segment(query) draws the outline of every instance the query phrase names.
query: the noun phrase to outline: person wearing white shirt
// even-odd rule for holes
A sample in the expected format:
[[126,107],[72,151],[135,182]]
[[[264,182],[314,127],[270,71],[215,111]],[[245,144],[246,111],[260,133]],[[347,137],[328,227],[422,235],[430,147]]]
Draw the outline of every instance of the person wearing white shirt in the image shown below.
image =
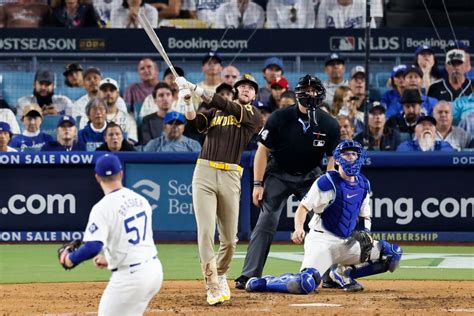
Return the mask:
[[263,28],[265,19],[265,14],[263,8],[257,4],[249,0],[233,0],[220,6],[216,13],[216,21],[215,28],[246,28],[248,29]]
[[122,6],[117,8],[113,9],[111,13],[111,28],[142,28],[138,21],[138,14],[143,14],[146,16],[153,28],[158,28],[158,11],[154,7],[149,4],[147,4],[142,0],[123,0]]
[[314,9],[315,5],[315,0],[269,0],[266,8],[267,12],[267,21],[266,28],[314,28],[315,20],[315,13]]
[[119,9],[122,5],[122,0],[93,0],[93,5],[99,17],[101,25],[106,28],[110,28],[112,23],[111,20],[111,12],[115,9]]
[[[316,20],[316,28],[335,28],[339,29],[346,28],[365,28],[366,10],[366,0],[320,0],[320,3]],[[381,0],[376,0],[371,2],[371,28],[377,27],[376,20],[381,20],[383,17],[383,8]]]
[[191,10],[196,10],[191,12],[191,15],[196,15],[198,19],[206,23],[210,27],[214,26],[216,21],[216,17],[217,11],[221,5],[230,1],[228,0],[190,0],[189,6]]

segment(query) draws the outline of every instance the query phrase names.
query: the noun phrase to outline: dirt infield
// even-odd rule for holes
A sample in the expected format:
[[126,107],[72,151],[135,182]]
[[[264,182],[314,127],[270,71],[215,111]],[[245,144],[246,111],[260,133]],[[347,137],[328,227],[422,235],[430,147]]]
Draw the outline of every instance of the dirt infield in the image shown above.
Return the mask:
[[[385,281],[363,280],[365,288],[363,292],[352,294],[346,293],[341,290],[318,289],[318,292],[310,295],[289,295],[277,293],[248,293],[238,290],[233,290],[231,300],[220,306],[213,307],[206,305],[204,292],[201,281],[165,281],[160,293],[150,302],[148,315],[256,315],[306,315],[310,314],[329,315],[421,315],[466,315],[474,313],[474,281]],[[103,290],[106,282],[86,282],[82,283],[57,283],[0,285],[0,315],[40,315],[49,314],[74,315],[95,314]],[[292,304],[308,304],[304,306],[292,306]]]

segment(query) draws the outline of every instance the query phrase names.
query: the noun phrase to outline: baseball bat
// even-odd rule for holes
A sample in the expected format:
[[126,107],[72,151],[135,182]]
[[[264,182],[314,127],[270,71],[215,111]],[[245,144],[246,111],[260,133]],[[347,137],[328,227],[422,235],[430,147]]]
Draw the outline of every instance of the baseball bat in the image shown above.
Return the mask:
[[151,24],[147,18],[143,13],[139,13],[138,16],[138,20],[140,24],[147,34],[149,38],[173,74],[176,78],[179,77],[174,68],[159,38],[155,32]]

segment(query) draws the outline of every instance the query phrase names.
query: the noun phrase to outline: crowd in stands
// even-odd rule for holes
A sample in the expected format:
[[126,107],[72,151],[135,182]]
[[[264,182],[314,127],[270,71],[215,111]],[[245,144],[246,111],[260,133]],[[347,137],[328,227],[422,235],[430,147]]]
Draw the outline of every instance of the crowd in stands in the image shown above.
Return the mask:
[[[84,92],[77,100],[72,100],[66,95],[56,95],[54,88],[54,75],[49,69],[38,69],[33,81],[33,94],[20,97],[15,104],[8,105],[1,99],[0,119],[1,147],[3,151],[59,150],[70,151],[83,150],[165,152],[186,152],[199,151],[206,135],[200,132],[184,118],[184,107],[178,103],[178,90],[170,69],[166,69],[160,79],[160,71],[156,62],[149,58],[141,58],[136,66],[140,82],[131,83],[123,92],[114,78],[104,77],[98,67],[83,68],[79,63],[66,64],[63,74],[66,85]],[[470,57],[466,47],[459,43],[447,49],[443,67],[439,67],[433,51],[429,46],[418,47],[414,55],[414,63],[410,65],[394,65],[388,84],[391,88],[379,100],[366,96],[367,75],[364,66],[357,65],[347,72],[345,59],[337,53],[330,54],[325,62],[324,67],[327,78],[322,78],[327,94],[321,108],[331,114],[340,123],[341,139],[354,139],[364,143],[369,150],[388,151],[440,151],[467,150],[474,147],[474,102],[473,85],[469,77],[471,70]],[[257,97],[253,104],[262,114],[263,124],[272,112],[296,104],[296,98],[285,76],[285,65],[281,58],[274,56],[266,59],[263,64],[262,73],[265,82],[260,84]],[[196,84],[200,87],[215,92],[231,100],[233,96],[233,85],[240,76],[240,70],[232,65],[225,66],[220,54],[211,51],[202,58],[202,81]],[[193,103],[198,110],[208,106],[195,96]],[[53,126],[43,131],[44,121],[53,122]],[[184,69],[175,67],[180,76],[187,76]],[[368,118],[367,122],[364,113],[367,106]],[[249,149],[255,148],[255,144],[251,144]]]

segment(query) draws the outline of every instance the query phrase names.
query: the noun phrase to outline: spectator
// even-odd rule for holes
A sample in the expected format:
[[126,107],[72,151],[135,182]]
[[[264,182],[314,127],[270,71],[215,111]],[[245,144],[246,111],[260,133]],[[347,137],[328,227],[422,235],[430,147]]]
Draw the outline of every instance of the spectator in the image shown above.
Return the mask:
[[[158,82],[157,85],[162,83],[166,83],[169,87],[171,92],[172,101],[171,109],[179,112],[184,113],[184,106],[182,109],[177,102],[178,96],[178,87],[174,81],[175,77],[174,76],[169,68],[167,68],[164,73],[163,78],[163,82]],[[153,92],[144,99],[139,115],[139,119],[142,120],[145,116],[156,113],[157,109],[156,99],[156,94]],[[175,70],[179,76],[184,76],[184,72],[182,68],[178,67],[175,67]]]
[[99,22],[102,28],[111,28],[111,12],[115,9],[120,9],[122,6],[122,0],[93,0],[92,2],[95,9],[97,13],[99,18]]
[[271,82],[277,78],[282,77],[283,73],[283,69],[284,67],[282,59],[275,57],[270,57],[265,60],[263,70],[262,69],[264,80],[265,78],[266,83],[264,87],[259,88],[256,101],[260,101],[264,104],[268,104],[271,94]]
[[24,0],[19,0],[11,3],[6,3],[0,6],[0,28],[39,28],[50,25],[51,11],[48,5],[38,1]]
[[339,124],[340,130],[340,140],[351,140],[353,139],[354,131],[354,126],[351,119],[348,117],[344,115],[337,115],[336,118]]
[[[260,102],[254,106],[259,110],[260,114],[261,113],[262,121],[262,125],[263,127],[266,123],[268,119],[268,118],[273,111],[271,107]],[[256,147],[255,148],[256,150]]]
[[438,67],[438,63],[436,59],[434,50],[430,46],[424,45],[418,47],[415,52],[415,61],[414,65],[418,67],[422,70],[423,76],[422,75],[423,82],[422,89],[426,93],[431,84],[443,78],[441,74]]
[[234,100],[233,99],[233,86],[230,85],[224,82],[223,81],[216,89],[216,93],[229,100],[230,101]]
[[37,104],[42,110],[42,115],[72,115],[72,109],[73,105],[71,100],[65,96],[59,95],[54,95],[54,74],[48,70],[38,70],[35,75],[33,86],[33,95],[21,97],[18,99],[16,108],[18,113],[22,113],[27,105]]
[[291,1],[283,0],[269,0],[267,4],[266,11],[267,28],[274,29],[278,28],[282,29],[299,28],[297,29],[310,28],[314,28],[315,22],[315,13],[313,1],[305,0],[295,0]]
[[239,77],[240,79],[240,71],[234,66],[231,65],[224,67],[222,71],[222,80],[227,84],[233,87],[233,86]]
[[[416,89],[420,92],[422,100],[422,106],[421,110],[423,115],[432,115],[433,107],[437,104],[438,100],[434,98],[423,95],[422,91],[423,77],[423,73],[421,69],[413,65],[407,67],[404,73],[404,89]],[[391,117],[402,112],[402,107],[401,103],[392,102],[390,106],[387,109],[387,116]]]
[[[159,13],[159,18],[162,19],[167,19],[178,18],[179,16],[182,4],[182,0],[165,0],[167,1],[159,0],[145,0],[145,2],[151,5],[156,8]],[[160,21],[163,22],[163,20]]]
[[[398,114],[396,109],[400,106],[401,108],[401,102],[400,104],[401,96],[405,88],[404,79],[404,73],[407,68],[405,64],[400,64],[393,67],[390,78],[387,84],[391,89],[383,94],[381,98],[381,103],[387,110],[386,117],[389,118],[394,115]],[[392,108],[393,110],[388,111]]]
[[[368,146],[364,146],[367,150],[374,151],[395,151],[400,143],[401,141],[399,132],[389,127],[385,126],[386,119],[385,112],[385,108],[378,102],[374,102],[369,112],[368,121]],[[359,132],[353,139],[361,144],[365,144],[364,137],[364,132]]]
[[434,117],[437,123],[436,127],[437,133],[437,139],[447,141],[455,150],[460,151],[468,147],[471,140],[471,136],[463,129],[452,125],[453,121],[452,111],[451,104],[445,101],[440,101],[435,107],[433,113],[434,113]]
[[265,11],[261,6],[249,0],[230,0],[230,2],[223,3],[216,12],[216,19],[215,28],[254,29],[259,28],[263,28],[265,20]]
[[97,97],[92,97],[86,106],[86,114],[88,118],[88,122],[86,126],[79,131],[79,142],[85,145],[87,151],[94,151],[98,147],[104,143],[104,133],[107,126],[107,120],[106,122],[107,114],[107,107],[104,99]]
[[465,75],[467,65],[465,51],[458,49],[454,49],[447,52],[446,59],[445,68],[448,74],[448,78],[434,83],[429,87],[428,96],[433,97],[439,100],[444,100],[450,102],[454,101],[461,96],[467,96],[473,92],[472,84],[471,80],[467,79]]
[[[365,1],[355,0],[320,0],[318,12],[316,19],[316,28],[334,28],[338,29],[349,28],[364,28],[366,21],[366,5]],[[383,5],[381,0],[376,0],[371,2],[371,29],[380,26],[383,18]]]
[[154,7],[149,4],[145,3],[144,0],[123,0],[121,7],[116,8],[112,9],[111,14],[111,28],[142,28],[138,21],[138,15],[141,14],[145,15],[153,28],[158,28],[158,11]]
[[[99,69],[94,67],[90,67],[85,71],[84,76],[83,86],[87,93],[74,102],[73,109],[73,117],[82,116],[86,116],[85,110],[86,106],[90,99],[90,98],[98,96],[99,90],[99,85],[102,79],[102,75]],[[127,108],[124,100],[119,96],[117,101],[117,105],[118,109],[122,111],[127,112]],[[86,122],[84,119],[84,126]]]
[[268,103],[266,105],[272,109],[272,111],[281,108],[281,95],[290,88],[288,82],[285,77],[282,76],[272,81],[270,86],[271,88],[271,95]]
[[356,102],[358,99],[358,97],[354,95],[350,88],[345,86],[341,86],[336,89],[334,96],[334,101],[332,107],[332,115],[335,116],[342,115],[347,117],[351,120],[352,126],[354,126],[356,134],[364,130],[364,113],[357,110],[356,106]]
[[459,122],[471,113],[474,112],[474,92],[469,93],[471,94],[465,96],[461,96],[458,98],[452,103],[453,107],[453,120],[455,124],[459,123]]
[[52,25],[58,27],[76,28],[87,27],[93,27],[97,28],[99,25],[99,19],[92,5],[80,3],[79,0],[61,0],[60,6],[54,9],[52,15]]
[[[458,127],[461,128],[469,134],[473,140],[472,142],[471,140],[471,144],[474,144],[474,111],[471,111],[460,121]],[[470,144],[469,148],[474,148]]]
[[142,58],[138,64],[137,69],[141,82],[132,83],[129,87],[127,87],[125,92],[124,99],[128,109],[130,113],[133,111],[135,106],[141,105],[144,101],[146,97],[152,94],[154,88],[159,81],[158,79],[159,73],[158,65],[154,61],[149,58]]
[[171,110],[173,101],[171,89],[169,85],[163,82],[159,82],[155,87],[153,94],[155,97],[155,113],[150,114],[144,117],[140,128],[141,136],[140,143],[145,146],[150,140],[161,136],[163,129],[164,122],[163,121],[166,114]]
[[183,135],[185,127],[184,125],[186,120],[183,114],[174,111],[166,113],[164,120],[164,131],[163,135],[150,141],[144,148],[144,152],[198,152],[201,150],[201,146],[198,142]]
[[104,137],[105,142],[96,149],[96,151],[122,152],[129,151],[135,151],[134,147],[124,139],[123,131],[121,127],[117,124],[113,122],[109,122],[105,130]]
[[296,104],[296,96],[294,92],[290,90],[286,90],[288,91],[283,92],[281,96],[280,104],[280,108],[283,108],[291,106]]
[[416,89],[406,89],[403,93],[401,101],[403,105],[403,112],[390,118],[386,123],[386,126],[395,129],[399,132],[401,137],[401,141],[409,140],[413,139],[415,128],[416,123],[421,114],[421,103],[422,101],[420,92]]
[[326,96],[325,100],[328,104],[332,104],[335,91],[339,86],[348,86],[349,82],[344,79],[345,67],[345,61],[337,53],[333,53],[325,60],[325,72],[328,76],[328,80],[323,81],[323,84],[326,90]]
[[76,122],[73,117],[69,116],[62,116],[58,122],[57,127],[57,140],[48,142],[42,146],[41,151],[85,151],[85,144],[76,142],[77,131]]
[[398,152],[415,152],[438,151],[445,151],[449,152],[454,150],[451,145],[447,142],[442,140],[436,140],[436,127],[437,121],[431,116],[421,116],[416,120],[415,135],[415,139],[406,141],[400,144],[397,149]]
[[366,72],[364,66],[356,66],[352,68],[350,75],[349,87],[356,98],[354,102],[356,107],[360,112],[364,112],[366,104],[365,98],[366,88]]
[[[472,81],[474,78],[474,70],[471,65],[470,55],[468,50],[468,46],[461,41],[453,41],[455,42],[450,41],[448,45],[445,49],[445,51],[449,52],[453,49],[460,49],[464,51],[465,55],[465,72],[466,78],[470,79]],[[446,69],[442,69],[441,74],[442,77],[447,77]]]
[[17,150],[9,146],[8,146],[11,140],[12,136],[12,132],[10,126],[7,122],[0,121],[0,152],[17,152]]
[[118,83],[114,79],[110,78],[104,78],[100,83],[99,88],[101,97],[104,98],[107,108],[107,123],[112,121],[120,125],[122,129],[126,134],[128,140],[134,143],[138,143],[138,135],[137,126],[134,117],[128,113],[123,111],[118,108],[117,104],[119,97],[119,90]]
[[230,0],[190,0],[189,7],[191,11],[190,13],[192,17],[196,17],[200,20],[206,23],[209,28],[213,27],[216,23],[216,19],[217,11],[221,5],[229,1]]
[[[204,80],[198,83],[197,82],[197,86],[210,91],[214,92],[218,86],[222,83],[222,59],[216,52],[210,52],[206,54],[202,61],[202,71],[204,75]],[[193,95],[193,104],[198,105],[202,102],[201,98],[194,94]]]
[[40,127],[42,123],[42,117],[43,117],[41,108],[35,104],[24,106],[22,117],[22,121],[24,128],[23,133],[15,136],[10,143],[11,147],[17,148],[21,151],[39,151],[44,144],[53,140],[52,136],[49,135],[43,132],[41,132]]
[[8,124],[13,135],[14,134],[20,134],[20,128],[14,113],[9,107],[4,107],[6,108],[0,108],[0,122],[4,122]]
[[83,70],[82,66],[78,63],[73,63],[66,65],[65,70],[62,75],[66,78],[64,82],[66,86],[71,87],[82,87],[83,85]]

